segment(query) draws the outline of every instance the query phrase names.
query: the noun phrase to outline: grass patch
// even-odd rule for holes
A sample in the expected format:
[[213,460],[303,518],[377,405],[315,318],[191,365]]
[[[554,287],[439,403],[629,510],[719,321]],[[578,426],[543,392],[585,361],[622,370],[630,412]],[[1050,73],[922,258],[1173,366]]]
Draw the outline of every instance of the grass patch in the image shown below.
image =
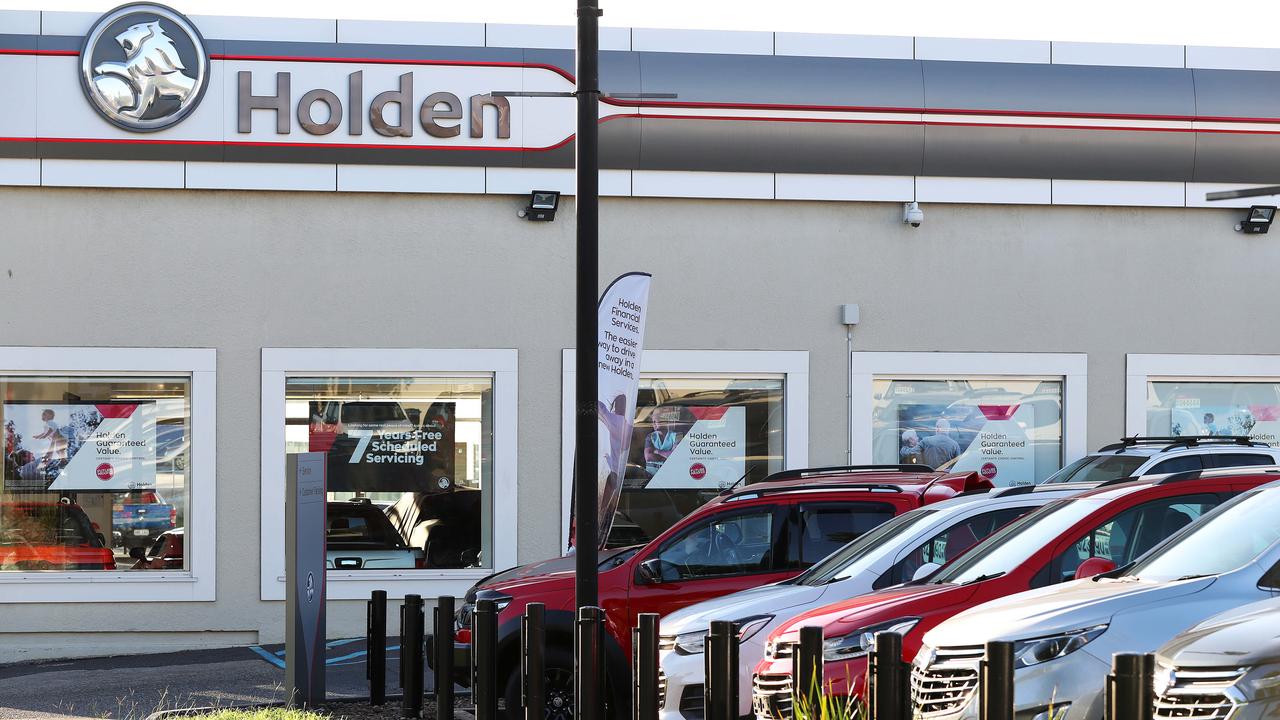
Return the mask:
[[195,716],[203,720],[326,720],[331,717],[328,713],[324,713],[285,708],[262,708],[258,709],[220,709],[206,714]]

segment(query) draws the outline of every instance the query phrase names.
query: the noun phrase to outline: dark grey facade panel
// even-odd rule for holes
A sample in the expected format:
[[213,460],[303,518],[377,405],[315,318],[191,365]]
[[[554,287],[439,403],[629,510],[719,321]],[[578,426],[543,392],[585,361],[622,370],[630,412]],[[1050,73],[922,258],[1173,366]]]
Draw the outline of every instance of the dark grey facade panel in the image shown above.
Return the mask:
[[1280,183],[1280,137],[1273,135],[1230,133],[1197,133],[1197,157],[1195,170],[1192,180],[1199,182],[1249,183],[1274,184]]
[[902,108],[921,108],[924,100],[919,62],[914,61],[745,55],[660,53],[638,53],[645,92],[673,92],[678,95],[675,104],[694,103]]
[[1195,153],[1195,141],[1193,133],[1169,132],[956,126],[928,126],[925,135],[925,156],[923,176],[958,176],[1156,181],[1183,181],[1191,176]]
[[731,120],[688,120],[644,118],[642,131],[641,170],[706,170],[748,172],[915,175],[921,171],[924,130],[922,126],[849,123],[808,123]]
[[1262,71],[1211,70],[1192,70],[1195,81],[1195,96],[1198,116],[1208,118],[1280,119],[1280,73]]
[[9,34],[0,33],[0,49],[7,50],[20,50],[29,51],[39,49],[38,36],[31,35]]
[[1180,69],[1009,63],[923,61],[925,107],[932,109],[956,109],[1010,112],[1192,117],[1196,111],[1191,71]]

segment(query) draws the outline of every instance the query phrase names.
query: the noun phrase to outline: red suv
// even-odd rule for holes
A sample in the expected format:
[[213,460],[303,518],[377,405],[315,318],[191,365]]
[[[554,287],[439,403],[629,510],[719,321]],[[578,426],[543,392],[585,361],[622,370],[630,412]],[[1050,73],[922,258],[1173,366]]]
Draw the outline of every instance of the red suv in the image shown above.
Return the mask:
[[[599,569],[599,599],[606,612],[606,676],[618,708],[628,702],[631,627],[638,613],[653,612],[663,615],[700,601],[791,578],[840,547],[898,514],[963,493],[990,489],[991,484],[974,473],[945,475],[916,464],[809,469],[776,473],[761,482],[722,493],[646,545],[602,552]],[[457,614],[459,671],[468,666],[471,614],[477,599],[495,599],[499,608],[499,683],[504,683],[506,708],[520,707],[519,620],[528,602],[546,604],[548,646],[547,701],[552,718],[572,715],[572,651],[574,595],[574,558],[569,556],[507,570],[480,581],[470,590]]]
[[114,555],[106,545],[105,539],[80,506],[66,502],[0,501],[0,570],[116,570]]
[[1237,469],[1212,472],[1191,472],[1132,482],[1112,481],[1090,491],[1049,503],[1013,522],[921,582],[900,585],[809,611],[776,628],[767,642],[765,659],[756,667],[753,683],[753,708],[759,720],[788,718],[791,693],[792,654],[802,626],[824,627],[824,691],[831,695],[863,696],[867,653],[877,632],[894,631],[903,634],[904,661],[912,661],[927,630],[965,610],[1000,597],[1077,578],[1087,577],[1127,565],[1157,544],[1235,494],[1275,480],[1276,474]]

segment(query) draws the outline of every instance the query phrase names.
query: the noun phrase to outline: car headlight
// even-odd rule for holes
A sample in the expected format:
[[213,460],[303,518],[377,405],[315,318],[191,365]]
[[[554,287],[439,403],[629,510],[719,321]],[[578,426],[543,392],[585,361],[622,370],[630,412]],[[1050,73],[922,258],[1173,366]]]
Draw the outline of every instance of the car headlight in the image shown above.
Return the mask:
[[1074,652],[1103,634],[1108,628],[1107,623],[1085,628],[1073,630],[1049,636],[1017,641],[1013,644],[1014,663],[1015,669],[1035,665],[1062,657]]
[[1280,696],[1280,663],[1270,663],[1249,669],[1233,686],[1242,693],[1246,701],[1255,701],[1273,699]]
[[[705,650],[705,644],[708,630],[684,632],[675,636],[674,645],[676,652],[686,655],[702,654]],[[771,615],[754,615],[734,621],[738,626],[738,643],[744,642],[764,628],[775,617]]]
[[823,644],[823,657],[826,662],[840,661],[864,656],[874,649],[875,636],[882,632],[893,632],[905,635],[920,621],[918,617],[901,618],[861,628],[842,636],[826,639]]

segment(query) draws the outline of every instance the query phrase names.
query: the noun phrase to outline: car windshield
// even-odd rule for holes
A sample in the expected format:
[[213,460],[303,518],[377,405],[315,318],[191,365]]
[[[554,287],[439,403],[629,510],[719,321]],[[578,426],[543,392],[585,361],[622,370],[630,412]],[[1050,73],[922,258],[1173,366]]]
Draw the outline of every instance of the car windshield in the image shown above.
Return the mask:
[[963,555],[955,562],[942,569],[934,578],[934,582],[962,584],[984,578],[997,576],[1012,571],[1043,547],[1056,539],[1081,520],[1105,504],[1105,500],[1093,498],[1065,498],[1051,503],[1011,523]]
[[909,537],[915,535],[918,528],[933,522],[929,516],[937,512],[935,508],[925,507],[902,514],[884,523],[833,553],[793,580],[792,584],[810,586],[816,586],[851,577],[861,572],[863,563],[858,562],[880,547],[890,538],[898,536]]
[[404,543],[385,516],[376,508],[370,505],[346,505],[331,503],[328,508],[326,540],[330,548],[378,547],[386,549],[403,547]]
[[1082,458],[1066,466],[1046,479],[1043,484],[1058,484],[1072,482],[1103,482],[1131,476],[1148,459],[1142,456],[1108,455],[1090,455]]
[[1242,567],[1253,561],[1280,539],[1280,522],[1275,521],[1280,512],[1280,489],[1260,490],[1253,491],[1208,517],[1192,530],[1159,547],[1129,570],[1128,575],[1151,581],[1168,581],[1183,578],[1222,574]]

